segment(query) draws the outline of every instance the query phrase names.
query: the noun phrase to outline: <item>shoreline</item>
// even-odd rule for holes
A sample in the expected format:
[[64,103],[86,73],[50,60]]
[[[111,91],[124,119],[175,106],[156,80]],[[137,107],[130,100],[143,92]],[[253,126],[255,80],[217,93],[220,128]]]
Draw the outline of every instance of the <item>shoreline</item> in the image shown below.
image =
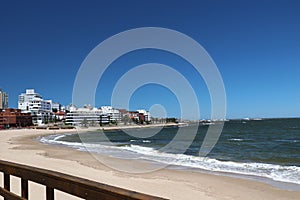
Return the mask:
[[[161,166],[167,166],[165,167],[161,167],[168,170],[185,171],[190,171],[195,172],[215,175],[220,176],[224,176],[242,179],[260,182],[265,183],[279,189],[291,191],[300,191],[300,184],[289,182],[280,181],[265,177],[256,175],[252,175],[235,172],[219,171],[208,170],[190,166],[185,166],[172,164],[168,164],[162,163],[158,161],[151,160],[145,159],[147,160],[139,160],[139,162],[146,163],[150,165]],[[74,147],[68,145],[57,143],[59,144],[43,142],[40,139],[40,143],[47,145],[54,145],[54,146],[70,148],[76,151],[81,151],[76,146]],[[104,159],[101,157],[106,157],[109,155],[105,153],[94,153],[92,149],[91,152],[87,149],[86,151],[90,153],[96,159],[100,158],[100,162]],[[92,132],[99,129],[83,129],[83,131],[87,131],[88,132],[89,130]],[[113,156],[111,157],[124,160],[126,160],[125,158],[121,158]],[[107,129],[103,131],[117,130],[121,130],[119,129]],[[141,128],[139,127],[129,127],[132,128]],[[60,134],[55,136],[60,137]],[[84,166],[84,163],[80,163],[83,164]],[[86,132],[81,132],[84,133]]]
[[107,126],[102,126],[88,127],[84,128],[86,127],[73,128],[77,130],[79,130],[77,129],[84,131],[104,130],[102,131],[110,130],[114,130],[131,129],[149,128],[156,128],[171,127],[178,126],[178,124],[176,123],[168,123],[162,124],[158,123],[160,124],[154,124],[136,125],[125,125]]
[[[0,150],[1,152],[0,159],[52,170],[85,178],[99,182],[152,195],[173,199],[251,199],[255,198],[264,199],[300,199],[300,192],[280,189],[259,181],[226,176],[190,170],[163,169],[149,173],[141,174],[130,174],[114,170],[104,165],[97,160],[89,153],[75,150],[68,147],[42,144],[36,138],[43,136],[64,133],[76,133],[78,130],[38,130],[23,129],[17,130],[0,131]],[[125,160],[103,157],[104,158],[121,165],[127,162],[132,163],[132,166],[147,167],[147,164],[133,160]]]

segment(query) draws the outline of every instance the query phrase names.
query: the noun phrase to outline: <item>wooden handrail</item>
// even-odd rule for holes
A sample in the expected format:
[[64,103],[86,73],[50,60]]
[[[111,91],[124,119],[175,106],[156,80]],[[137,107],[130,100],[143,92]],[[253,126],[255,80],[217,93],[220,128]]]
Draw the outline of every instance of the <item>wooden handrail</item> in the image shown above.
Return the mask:
[[[0,170],[4,175],[4,188],[0,187],[0,196],[4,197],[5,200],[24,200],[28,199],[28,181],[30,181],[46,186],[46,200],[54,200],[54,190],[58,190],[84,199],[93,200],[101,199],[106,200],[135,200],[139,199],[152,200],[162,200],[163,198],[153,196],[132,191],[108,185],[73,176],[61,173],[15,163],[0,160]],[[21,178],[21,197],[18,196],[10,191],[10,175],[12,175]]]

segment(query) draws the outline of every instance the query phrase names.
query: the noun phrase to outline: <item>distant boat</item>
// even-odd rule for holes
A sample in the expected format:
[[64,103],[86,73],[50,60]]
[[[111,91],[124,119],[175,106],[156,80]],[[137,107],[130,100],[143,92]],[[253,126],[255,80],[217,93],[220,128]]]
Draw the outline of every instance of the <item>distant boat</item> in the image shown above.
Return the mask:
[[211,125],[216,124],[214,123],[210,120],[202,120],[200,123],[200,125]]
[[247,118],[243,118],[243,120],[249,121],[251,119]]

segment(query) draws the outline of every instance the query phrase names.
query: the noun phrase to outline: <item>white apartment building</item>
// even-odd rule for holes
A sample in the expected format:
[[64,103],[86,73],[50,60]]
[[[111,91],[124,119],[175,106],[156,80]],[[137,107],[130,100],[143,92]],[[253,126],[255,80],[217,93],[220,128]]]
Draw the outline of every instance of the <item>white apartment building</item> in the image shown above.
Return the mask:
[[56,102],[52,102],[52,109],[56,109],[57,111],[61,111],[62,109],[62,105],[61,104]]
[[107,123],[114,122],[118,122],[121,120],[121,116],[120,111],[110,106],[102,106],[100,109],[91,107],[93,106],[87,105],[82,108],[77,108],[76,106],[72,105],[69,108],[69,113],[67,113],[66,119],[66,123],[76,126],[98,126],[100,123],[100,119],[102,120],[101,122]]
[[33,122],[33,124],[40,125],[44,124],[51,119],[52,115],[52,100],[43,100],[42,96],[34,91],[34,89],[26,89],[26,93],[22,93],[18,98],[18,108],[22,110],[22,112],[29,113],[31,113]]
[[96,108],[94,108],[90,106],[85,106],[82,108],[77,108],[76,106],[72,105],[69,108],[69,113],[67,113],[66,118],[66,123],[69,124],[76,126],[95,126],[99,125],[99,122],[100,116],[102,113],[102,111]]
[[110,106],[102,106],[100,109],[102,110],[102,114],[108,116],[108,118],[109,118],[111,122],[117,122],[121,121],[122,116],[121,115],[120,111],[119,110],[114,108]]
[[0,87],[0,107],[1,111],[3,109],[7,109],[8,107],[8,95],[5,91],[4,93]]

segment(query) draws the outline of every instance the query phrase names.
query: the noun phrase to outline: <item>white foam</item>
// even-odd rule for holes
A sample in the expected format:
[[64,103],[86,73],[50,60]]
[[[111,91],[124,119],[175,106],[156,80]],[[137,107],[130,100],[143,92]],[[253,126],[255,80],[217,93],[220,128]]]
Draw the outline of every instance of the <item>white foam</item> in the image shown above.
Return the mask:
[[[41,142],[53,144],[59,144],[68,146],[79,150],[105,154],[121,158],[137,159],[138,158],[159,162],[170,165],[195,168],[217,172],[226,172],[244,175],[250,175],[268,178],[278,181],[300,184],[300,166],[285,166],[263,163],[245,163],[229,161],[222,161],[206,157],[200,157],[182,154],[165,153],[153,148],[136,145],[123,145],[109,146],[103,143],[99,144],[71,142],[57,141],[64,136],[59,135],[41,138]],[[233,140],[239,141],[238,138],[233,138]]]
[[244,141],[244,139],[237,138],[234,138],[230,139],[227,140],[231,141]]
[[73,147],[78,146],[83,146],[83,144],[78,142],[72,142],[62,141],[58,140],[60,139],[67,136],[68,135],[53,135],[49,136],[40,138],[40,141],[43,143],[53,144],[57,144],[69,146]]
[[132,142],[138,142],[147,143],[151,143],[151,141],[149,140],[136,140],[132,139],[132,140],[129,141]]
[[200,169],[218,172],[227,172],[245,175],[251,175],[269,178],[278,181],[300,184],[300,167],[294,166],[284,166],[272,164],[260,163],[242,163],[230,161],[222,161],[210,158],[204,157],[198,157],[189,155],[181,154],[176,154],[164,153],[149,147],[143,147],[136,145],[132,145],[124,147],[120,147],[121,149],[141,154],[141,158],[161,162],[166,164],[182,166],[187,167],[198,168]]
[[299,142],[299,140],[289,139],[282,139],[278,140],[274,140],[278,142],[283,142],[294,143]]

